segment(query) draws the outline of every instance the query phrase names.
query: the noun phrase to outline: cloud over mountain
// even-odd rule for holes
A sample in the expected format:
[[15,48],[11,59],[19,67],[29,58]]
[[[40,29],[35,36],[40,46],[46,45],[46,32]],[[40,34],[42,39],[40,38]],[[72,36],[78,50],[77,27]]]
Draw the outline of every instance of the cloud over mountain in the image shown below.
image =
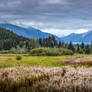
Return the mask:
[[[67,30],[72,30],[71,32],[76,32],[74,31],[73,30],[78,30],[82,29],[87,30],[92,29],[92,11],[91,13],[92,5],[92,0],[3,0],[1,1],[0,2],[0,21],[5,23],[7,22],[24,26],[23,24],[26,24],[26,26],[34,26],[39,28],[43,30],[48,29],[50,31],[49,29],[60,30],[64,32],[65,29],[68,32]],[[54,33],[53,31],[52,33]]]

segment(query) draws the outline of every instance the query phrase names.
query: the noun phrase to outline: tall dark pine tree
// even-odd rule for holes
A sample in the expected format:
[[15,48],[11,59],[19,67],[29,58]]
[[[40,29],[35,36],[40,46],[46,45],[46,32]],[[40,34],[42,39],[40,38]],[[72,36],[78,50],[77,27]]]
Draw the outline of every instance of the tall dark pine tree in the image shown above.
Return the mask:
[[57,42],[54,36],[53,35],[47,38],[47,45],[48,43],[49,47],[53,47],[51,48],[56,47],[57,43]]
[[92,54],[92,43],[91,41],[90,50],[90,54]]
[[87,46],[85,48],[85,54],[90,54],[90,47],[87,43]]
[[43,47],[43,39],[41,37],[38,42],[39,42],[40,46]]
[[69,45],[68,44],[68,49],[73,50],[71,51],[75,52],[75,49],[71,41]]
[[85,45],[82,41],[81,48],[84,49],[85,47]]
[[59,48],[63,45],[62,44],[60,41],[58,44],[58,48]]
[[40,39],[39,38],[39,43],[41,47],[51,47],[52,48],[57,47],[58,44],[54,36],[49,36],[48,38]]
[[77,45],[77,53],[81,52],[80,51],[80,47],[78,43]]

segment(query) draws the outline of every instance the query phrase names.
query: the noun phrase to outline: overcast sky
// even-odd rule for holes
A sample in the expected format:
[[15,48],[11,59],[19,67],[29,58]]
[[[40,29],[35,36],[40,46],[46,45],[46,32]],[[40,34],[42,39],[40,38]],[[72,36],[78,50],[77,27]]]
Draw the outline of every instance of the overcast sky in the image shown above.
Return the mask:
[[3,23],[10,23],[26,27],[30,27],[31,26],[41,29],[43,31],[52,33],[57,35],[60,36],[66,35],[70,33],[81,33],[89,31],[87,30],[92,30],[92,0],[0,0],[0,22]]

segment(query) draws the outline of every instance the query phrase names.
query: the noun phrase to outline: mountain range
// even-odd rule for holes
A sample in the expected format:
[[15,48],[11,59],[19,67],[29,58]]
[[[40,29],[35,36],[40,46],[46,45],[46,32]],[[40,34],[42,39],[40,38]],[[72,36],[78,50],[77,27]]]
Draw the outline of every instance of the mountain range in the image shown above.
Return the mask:
[[[20,36],[22,36],[28,38],[33,38],[37,39],[42,38],[47,38],[48,36],[52,36],[52,34],[44,32],[43,32],[40,30],[32,27],[28,28],[25,28],[18,26],[10,24],[0,24],[0,27],[2,27],[15,33]],[[91,43],[92,39],[92,31],[87,31],[89,32],[79,34],[75,33],[73,33],[67,36],[61,37],[57,37],[59,36],[54,35],[57,41],[59,41],[67,43],[71,42],[76,43],[81,43],[82,42],[87,43]]]
[[[0,27],[4,28],[11,31],[20,36],[22,36],[28,38],[33,38],[37,39],[42,38],[47,38],[48,36],[52,36],[52,34],[40,31],[40,30],[32,27],[28,28],[25,28],[11,24],[0,24]],[[54,35],[57,41],[58,40],[59,42],[60,38]]]
[[67,43],[71,42],[75,43],[79,43],[83,42],[88,44],[91,43],[92,39],[92,31],[87,31],[89,32],[81,33],[82,34],[73,33],[67,36],[61,38],[62,41]]

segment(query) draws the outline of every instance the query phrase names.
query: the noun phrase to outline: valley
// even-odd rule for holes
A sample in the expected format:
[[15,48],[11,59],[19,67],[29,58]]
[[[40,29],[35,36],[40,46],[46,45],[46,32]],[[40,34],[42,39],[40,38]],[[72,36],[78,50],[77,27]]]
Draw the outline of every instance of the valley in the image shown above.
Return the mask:
[[[32,27],[31,30],[30,30],[22,28],[12,25],[6,25],[10,27],[9,28],[5,28],[5,24],[4,27],[0,27],[0,92],[48,92],[91,92],[92,90],[92,44],[85,44],[85,41],[80,44],[73,44],[72,42],[66,43],[66,41],[62,42],[59,38],[51,34],[44,33],[40,31],[35,31]],[[39,32],[44,36],[42,37]]]

